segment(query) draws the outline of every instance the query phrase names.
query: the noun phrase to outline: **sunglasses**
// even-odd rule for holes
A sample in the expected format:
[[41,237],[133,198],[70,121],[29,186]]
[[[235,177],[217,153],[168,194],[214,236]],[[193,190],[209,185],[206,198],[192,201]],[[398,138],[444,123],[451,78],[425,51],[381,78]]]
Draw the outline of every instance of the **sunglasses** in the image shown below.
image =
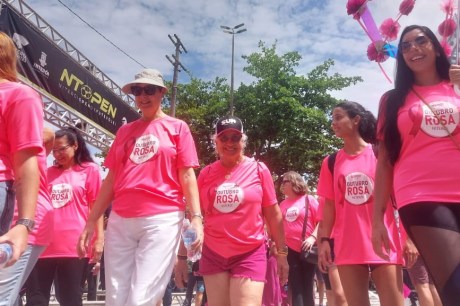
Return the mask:
[[233,143],[239,142],[242,138],[242,135],[240,135],[234,134],[230,136],[226,135],[220,136],[218,137],[220,141],[225,143],[230,140]]
[[66,151],[70,146],[71,145],[66,145],[66,146],[56,149],[52,149],[53,154],[60,154]]
[[399,50],[403,53],[407,53],[412,47],[412,46],[419,47],[424,47],[431,41],[425,36],[417,36],[413,41],[409,41],[401,42],[399,46]]
[[288,180],[284,180],[280,183],[283,184],[290,183],[290,181]]
[[137,85],[133,85],[132,87],[131,85],[131,93],[135,96],[140,96],[142,93],[143,92],[147,95],[155,95],[157,91],[160,91],[161,89],[160,87],[153,85],[149,85],[142,87]]

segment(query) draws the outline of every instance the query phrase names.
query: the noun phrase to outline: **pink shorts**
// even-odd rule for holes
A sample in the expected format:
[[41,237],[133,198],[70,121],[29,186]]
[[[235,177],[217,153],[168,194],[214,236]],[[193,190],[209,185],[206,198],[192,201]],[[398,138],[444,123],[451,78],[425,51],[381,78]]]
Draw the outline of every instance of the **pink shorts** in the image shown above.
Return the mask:
[[266,245],[263,243],[254,250],[243,254],[227,258],[221,256],[210,249],[204,243],[202,251],[202,256],[200,260],[199,274],[205,276],[225,272],[230,273],[231,277],[242,278],[248,278],[255,281],[265,282],[267,264],[266,251]]

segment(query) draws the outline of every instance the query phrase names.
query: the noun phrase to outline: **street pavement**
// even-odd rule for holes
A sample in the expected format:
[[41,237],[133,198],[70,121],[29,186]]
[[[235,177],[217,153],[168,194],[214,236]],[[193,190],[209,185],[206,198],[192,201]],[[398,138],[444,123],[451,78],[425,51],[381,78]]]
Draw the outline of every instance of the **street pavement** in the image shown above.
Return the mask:
[[[184,296],[183,294],[179,294],[175,293],[177,294],[173,294],[173,301],[171,306],[182,306],[183,298],[184,300]],[[371,306],[380,306],[379,300],[377,295],[374,291],[369,291],[369,297],[371,304]],[[99,306],[104,305],[106,304],[102,301],[93,302],[89,301],[84,301],[83,305],[88,306]],[[49,304],[51,306],[59,306],[59,304],[58,303],[54,301]],[[316,294],[315,301],[316,305],[319,305],[318,294]],[[411,305],[409,299],[406,299],[405,304],[405,306],[409,306]],[[193,302],[191,306],[195,306]],[[328,305],[324,304],[324,306]]]

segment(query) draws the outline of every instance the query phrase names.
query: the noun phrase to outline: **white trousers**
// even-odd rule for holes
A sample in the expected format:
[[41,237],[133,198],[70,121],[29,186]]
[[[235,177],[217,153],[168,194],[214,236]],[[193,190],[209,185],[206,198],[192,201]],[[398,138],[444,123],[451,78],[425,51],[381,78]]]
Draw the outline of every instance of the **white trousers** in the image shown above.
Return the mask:
[[180,230],[184,216],[184,212],[175,212],[146,217],[130,218],[124,218],[111,211],[106,232],[105,254],[106,286],[106,305],[115,306],[152,306],[161,300],[167,285],[171,277],[176,259],[180,236]]

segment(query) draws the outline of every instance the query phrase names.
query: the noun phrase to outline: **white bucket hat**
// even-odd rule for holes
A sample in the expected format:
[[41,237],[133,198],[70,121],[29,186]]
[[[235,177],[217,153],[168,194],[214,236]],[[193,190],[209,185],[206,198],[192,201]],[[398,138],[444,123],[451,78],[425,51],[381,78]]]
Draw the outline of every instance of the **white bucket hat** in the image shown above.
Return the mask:
[[135,80],[128,83],[122,87],[122,91],[127,94],[132,94],[131,90],[131,86],[134,84],[149,84],[159,86],[164,88],[167,89],[167,88],[164,84],[164,82],[162,74],[157,70],[148,68],[143,70],[139,73],[135,75]]

